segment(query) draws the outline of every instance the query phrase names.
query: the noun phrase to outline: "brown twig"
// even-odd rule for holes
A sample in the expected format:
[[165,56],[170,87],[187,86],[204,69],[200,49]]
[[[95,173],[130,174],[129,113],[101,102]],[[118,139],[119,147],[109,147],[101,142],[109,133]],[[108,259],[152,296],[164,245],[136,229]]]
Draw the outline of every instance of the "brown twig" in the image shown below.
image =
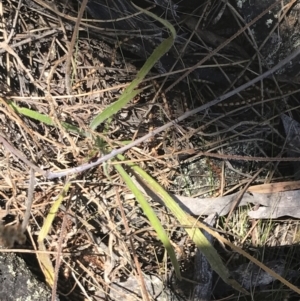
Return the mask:
[[29,183],[27,200],[25,204],[26,210],[24,216],[24,218],[22,224],[22,230],[25,231],[28,224],[31,213],[31,209],[33,201],[34,188],[35,182],[34,170],[32,167],[30,170],[30,179]]
[[72,90],[70,78],[71,70],[71,62],[73,55],[73,50],[77,36],[78,36],[79,25],[81,21],[85,8],[87,4],[88,0],[83,0],[81,4],[80,8],[75,25],[71,41],[68,48],[68,53],[66,61],[66,71],[65,76],[66,82],[66,86],[68,94],[71,94]]
[[47,172],[41,169],[27,159],[20,151],[16,149],[9,143],[7,141],[0,133],[0,142],[2,143],[6,150],[7,150],[18,158],[35,171],[46,177],[47,173]]
[[57,285],[59,274],[59,270],[61,263],[62,249],[62,245],[65,237],[66,231],[66,226],[68,219],[68,212],[70,205],[71,200],[73,196],[73,193],[74,189],[72,189],[66,206],[66,210],[63,218],[63,222],[62,222],[60,235],[58,240],[57,249],[56,260],[54,272],[53,286],[52,289],[52,299],[50,300],[55,301],[56,299],[57,289]]
[[23,70],[29,78],[30,79],[32,84],[33,84],[39,89],[42,91],[43,91],[43,87],[38,83],[35,81],[32,75],[29,71],[25,66],[20,58],[12,48],[5,42],[1,42],[0,45],[0,49],[4,49],[11,55],[15,58],[19,65]]

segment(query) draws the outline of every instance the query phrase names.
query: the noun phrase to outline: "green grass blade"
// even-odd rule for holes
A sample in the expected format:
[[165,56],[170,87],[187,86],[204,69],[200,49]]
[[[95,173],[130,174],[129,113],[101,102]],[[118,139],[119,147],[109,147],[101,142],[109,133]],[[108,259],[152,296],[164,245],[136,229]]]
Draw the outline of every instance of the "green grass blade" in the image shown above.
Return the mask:
[[163,244],[169,255],[175,271],[177,277],[181,280],[180,268],[173,248],[168,237],[168,236],[160,222],[155,213],[141,192],[124,169],[120,164],[113,165],[125,182],[127,186],[132,192],[134,194],[144,213],[147,217],[157,234],[158,238],[160,239]]
[[36,120],[41,122],[47,125],[53,126],[54,124],[54,123],[50,117],[48,116],[35,111],[27,108],[22,108],[18,106],[13,102],[10,101],[9,104],[14,110],[15,111],[18,113]]
[[125,91],[117,101],[110,105],[106,108],[91,121],[90,126],[91,129],[94,130],[104,121],[112,116],[122,109],[128,102],[141,92],[141,90],[135,90],[125,94],[124,95]]
[[[230,279],[230,275],[228,270],[222,261],[219,255],[215,249],[199,229],[194,227],[195,225],[193,220],[189,218],[189,215],[184,212],[180,207],[166,191],[150,176],[143,170],[138,166],[132,163],[127,163],[141,178],[146,185],[162,199],[166,206],[173,214],[177,218],[181,225],[186,225],[185,230],[196,245],[204,255],[210,264],[212,268],[223,280],[225,282],[232,286],[236,289],[244,293],[248,293],[234,280]],[[120,160],[124,160],[124,157],[119,155]]]
[[134,5],[138,9],[150,16],[164,25],[171,33],[170,37],[165,40],[156,48],[148,59],[138,73],[136,77],[131,83],[125,90],[118,100],[106,108],[91,121],[90,126],[91,129],[94,130],[104,121],[108,118],[115,114],[120,110],[132,99],[138,94],[140,93],[140,90],[135,90],[152,68],[159,60],[172,46],[176,36],[175,28],[166,20],[160,18],[152,13],[142,9]]
[[[48,116],[35,111],[27,108],[22,108],[15,104],[14,102],[10,101],[9,104],[13,109],[16,112],[25,116],[41,122],[47,125],[52,126],[56,126],[52,119]],[[69,131],[80,135],[87,136],[85,132],[81,130],[77,127],[71,124],[65,122],[61,122],[61,124],[65,129]]]

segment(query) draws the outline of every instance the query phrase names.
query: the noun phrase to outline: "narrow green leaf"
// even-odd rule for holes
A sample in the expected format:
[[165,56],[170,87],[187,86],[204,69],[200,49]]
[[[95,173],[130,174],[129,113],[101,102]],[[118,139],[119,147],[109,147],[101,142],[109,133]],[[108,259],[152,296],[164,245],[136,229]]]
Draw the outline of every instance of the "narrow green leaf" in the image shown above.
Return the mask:
[[[223,281],[232,286],[236,289],[244,293],[246,292],[234,279],[230,279],[230,275],[228,270],[217,252],[200,230],[196,228],[194,222],[189,217],[165,190],[150,176],[143,170],[138,166],[133,163],[127,163],[136,173],[150,189],[162,199],[166,206],[173,214],[178,220],[180,224],[188,226],[185,229],[185,230],[196,245],[204,255],[210,264],[212,268],[223,280]],[[124,156],[118,155],[119,160],[124,160]]]
[[140,90],[135,90],[152,68],[159,60],[165,53],[169,51],[173,44],[176,36],[176,32],[173,26],[167,21],[159,17],[148,11],[142,9],[138,7],[133,4],[136,8],[163,24],[167,28],[169,29],[171,33],[170,37],[165,40],[156,48],[148,59],[138,73],[136,77],[126,89],[117,101],[110,105],[99,114],[91,121],[90,126],[91,129],[94,130],[104,121],[108,118],[115,114],[124,107],[126,106],[126,104],[138,94],[140,93]]
[[41,122],[48,125],[53,126],[54,124],[51,118],[50,117],[35,111],[27,108],[22,108],[18,106],[13,102],[9,102],[9,105],[17,112],[31,118]]
[[128,94],[122,94],[120,98],[117,101],[110,105],[106,108],[91,121],[90,126],[91,129],[94,130],[104,121],[112,116],[122,109],[126,104],[138,94],[142,91],[140,90],[135,90]]
[[155,213],[141,192],[124,169],[120,164],[113,165],[121,176],[125,182],[127,186],[132,192],[134,194],[144,213],[146,215],[152,226],[156,232],[158,237],[162,242],[169,255],[175,271],[177,277],[181,280],[180,268],[173,248],[168,237],[168,236],[160,222]]
[[[27,108],[22,108],[15,104],[14,102],[10,101],[9,104],[14,110],[16,112],[23,115],[50,126],[56,126],[52,119],[48,116],[35,111]],[[85,132],[81,130],[77,127],[71,124],[65,122],[61,122],[61,124],[65,129],[69,131],[80,135],[87,136]]]

